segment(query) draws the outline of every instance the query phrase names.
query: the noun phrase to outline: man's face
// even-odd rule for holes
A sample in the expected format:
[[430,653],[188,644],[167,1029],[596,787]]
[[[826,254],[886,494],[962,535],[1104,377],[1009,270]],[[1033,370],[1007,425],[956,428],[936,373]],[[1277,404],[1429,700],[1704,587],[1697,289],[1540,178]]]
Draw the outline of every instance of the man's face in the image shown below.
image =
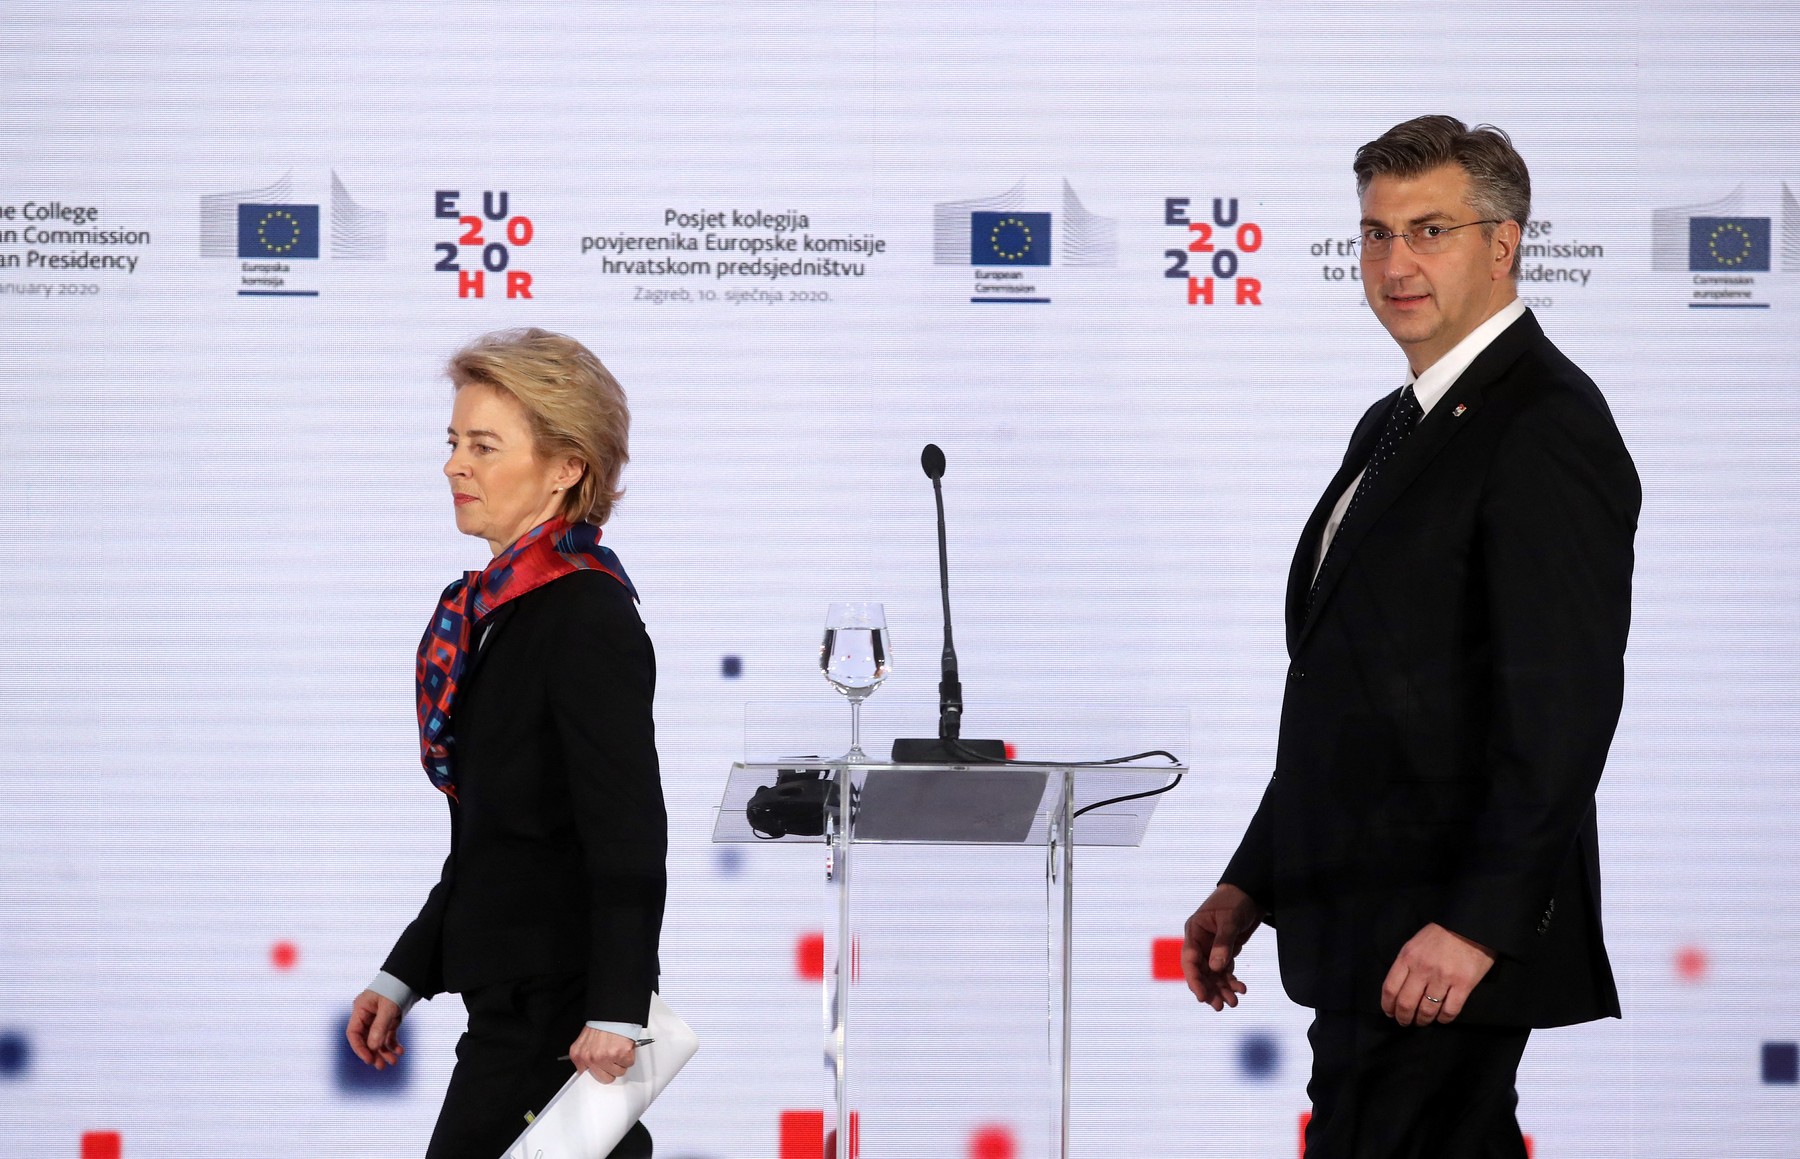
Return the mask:
[[[1415,374],[1421,373],[1517,295],[1510,271],[1519,236],[1518,224],[1506,221],[1494,227],[1472,226],[1447,235],[1447,250],[1419,256],[1404,239],[1395,238],[1387,255],[1360,262],[1366,298],[1383,325],[1402,348]],[[1374,227],[1394,234],[1409,233],[1430,226],[1457,226],[1480,219],[1468,203],[1469,179],[1460,165],[1449,164],[1412,177],[1375,176],[1361,198],[1363,231]]]

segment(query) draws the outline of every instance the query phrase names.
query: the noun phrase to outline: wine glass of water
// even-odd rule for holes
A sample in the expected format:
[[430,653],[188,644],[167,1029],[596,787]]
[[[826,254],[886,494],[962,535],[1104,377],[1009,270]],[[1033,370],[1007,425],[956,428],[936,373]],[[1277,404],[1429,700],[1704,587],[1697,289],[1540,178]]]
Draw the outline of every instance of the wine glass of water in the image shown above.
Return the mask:
[[843,759],[850,763],[863,763],[869,760],[860,747],[860,703],[876,690],[891,672],[889,640],[883,604],[874,602],[829,603],[819,664],[826,680],[851,701],[851,748]]

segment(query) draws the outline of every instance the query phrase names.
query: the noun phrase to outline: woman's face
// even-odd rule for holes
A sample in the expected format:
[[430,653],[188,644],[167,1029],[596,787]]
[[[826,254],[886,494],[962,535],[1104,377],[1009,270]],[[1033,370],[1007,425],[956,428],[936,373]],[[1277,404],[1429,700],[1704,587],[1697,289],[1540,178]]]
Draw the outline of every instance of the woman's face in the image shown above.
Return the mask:
[[571,458],[556,462],[537,457],[526,411],[511,395],[481,383],[470,383],[456,392],[448,435],[450,454],[444,467],[454,498],[456,523],[461,532],[486,539],[496,555],[534,527],[558,513],[566,490],[581,479],[581,461]]

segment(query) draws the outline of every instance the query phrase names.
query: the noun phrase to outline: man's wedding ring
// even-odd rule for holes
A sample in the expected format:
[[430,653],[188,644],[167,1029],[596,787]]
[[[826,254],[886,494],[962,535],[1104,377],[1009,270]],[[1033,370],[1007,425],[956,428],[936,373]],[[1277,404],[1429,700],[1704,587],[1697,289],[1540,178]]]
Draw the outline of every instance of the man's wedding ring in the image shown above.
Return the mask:
[[1441,998],[1436,998],[1426,995],[1424,997],[1424,1001],[1436,1004],[1441,1002]]

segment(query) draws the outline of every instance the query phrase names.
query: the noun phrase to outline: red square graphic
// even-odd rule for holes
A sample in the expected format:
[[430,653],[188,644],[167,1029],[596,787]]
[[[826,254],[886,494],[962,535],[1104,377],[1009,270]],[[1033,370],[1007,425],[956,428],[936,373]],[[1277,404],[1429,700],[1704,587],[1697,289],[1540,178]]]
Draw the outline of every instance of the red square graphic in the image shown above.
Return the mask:
[[1686,945],[1677,951],[1674,958],[1674,967],[1679,978],[1686,982],[1697,983],[1705,980],[1709,965],[1708,957],[1704,949],[1697,945]]
[[[835,1127],[829,1136],[825,1130],[825,1112],[816,1110],[790,1111],[781,1111],[780,1122],[778,1159],[834,1159]],[[852,1111],[850,1131],[850,1153],[853,1158],[858,1155],[860,1148],[860,1115]]]
[[968,1152],[968,1159],[1018,1159],[1018,1146],[1016,1137],[1009,1128],[999,1125],[990,1125],[977,1129],[971,1137]]
[[1182,981],[1181,954],[1183,943],[1182,938],[1164,937],[1153,939],[1151,946],[1151,972],[1153,980],[1162,981]]
[[795,944],[794,958],[796,974],[801,980],[818,981],[823,979],[824,969],[825,941],[822,933],[810,932],[799,936]]
[[824,1115],[822,1111],[782,1111],[780,1117],[779,1140],[779,1159],[825,1159],[824,1146]]
[[122,1159],[122,1135],[116,1131],[87,1131],[81,1137],[80,1159]]

